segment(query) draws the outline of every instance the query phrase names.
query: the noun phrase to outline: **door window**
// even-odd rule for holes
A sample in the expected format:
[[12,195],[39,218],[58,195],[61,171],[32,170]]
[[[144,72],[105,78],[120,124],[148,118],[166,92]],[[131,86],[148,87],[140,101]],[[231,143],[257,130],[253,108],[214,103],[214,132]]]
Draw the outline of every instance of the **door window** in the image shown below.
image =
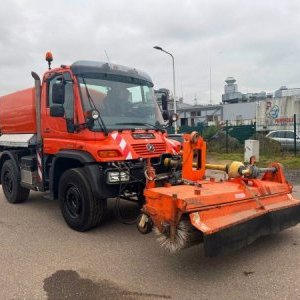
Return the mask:
[[289,131],[285,132],[285,138],[294,139],[294,133]]

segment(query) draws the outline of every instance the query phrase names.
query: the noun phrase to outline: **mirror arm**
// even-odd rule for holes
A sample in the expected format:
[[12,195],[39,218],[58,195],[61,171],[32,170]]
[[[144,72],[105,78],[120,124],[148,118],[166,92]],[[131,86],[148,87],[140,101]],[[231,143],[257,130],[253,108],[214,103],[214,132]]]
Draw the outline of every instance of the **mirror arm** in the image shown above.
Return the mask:
[[88,124],[86,123],[83,123],[79,124],[75,124],[74,126],[76,132],[77,130],[77,132],[84,129],[88,128]]
[[92,126],[94,122],[95,121],[91,118],[87,118],[86,122],[85,123],[77,124],[73,125],[75,126],[75,130],[78,131],[88,128],[92,127]]

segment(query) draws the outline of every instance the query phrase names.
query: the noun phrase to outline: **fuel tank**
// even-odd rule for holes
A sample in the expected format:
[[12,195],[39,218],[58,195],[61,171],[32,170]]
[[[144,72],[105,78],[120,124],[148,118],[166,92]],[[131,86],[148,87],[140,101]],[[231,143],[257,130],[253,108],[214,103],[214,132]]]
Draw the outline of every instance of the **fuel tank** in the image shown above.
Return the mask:
[[35,98],[35,92],[33,87],[28,89],[22,90],[17,92],[0,97],[0,133],[3,134],[28,133],[36,133],[36,121]]

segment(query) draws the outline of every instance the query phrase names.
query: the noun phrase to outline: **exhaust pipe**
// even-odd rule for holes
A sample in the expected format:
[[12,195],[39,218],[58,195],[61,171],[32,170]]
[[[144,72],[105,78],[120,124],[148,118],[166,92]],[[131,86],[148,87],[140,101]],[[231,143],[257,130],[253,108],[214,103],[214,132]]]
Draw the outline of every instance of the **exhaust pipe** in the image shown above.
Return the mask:
[[37,189],[40,191],[44,191],[43,161],[42,148],[41,124],[41,82],[40,78],[37,73],[33,72],[31,72],[32,77],[34,78],[35,89],[35,93],[36,115],[36,143],[37,143],[36,147],[37,165],[38,176]]
[[40,78],[38,74],[34,72],[31,72],[32,77],[34,78],[35,90],[35,95],[36,113],[36,129],[37,145],[41,146],[42,142],[41,133],[41,82]]

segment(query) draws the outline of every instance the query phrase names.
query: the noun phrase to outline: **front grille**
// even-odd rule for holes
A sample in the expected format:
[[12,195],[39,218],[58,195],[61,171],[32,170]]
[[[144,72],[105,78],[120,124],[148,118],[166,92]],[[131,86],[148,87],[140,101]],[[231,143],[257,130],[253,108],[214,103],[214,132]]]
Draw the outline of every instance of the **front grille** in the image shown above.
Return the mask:
[[143,157],[147,157],[156,156],[160,155],[166,152],[166,145],[163,143],[148,143],[151,144],[154,146],[154,151],[152,151],[152,152],[147,149],[147,144],[145,143],[141,144],[132,144],[132,146],[135,152],[139,155]]

